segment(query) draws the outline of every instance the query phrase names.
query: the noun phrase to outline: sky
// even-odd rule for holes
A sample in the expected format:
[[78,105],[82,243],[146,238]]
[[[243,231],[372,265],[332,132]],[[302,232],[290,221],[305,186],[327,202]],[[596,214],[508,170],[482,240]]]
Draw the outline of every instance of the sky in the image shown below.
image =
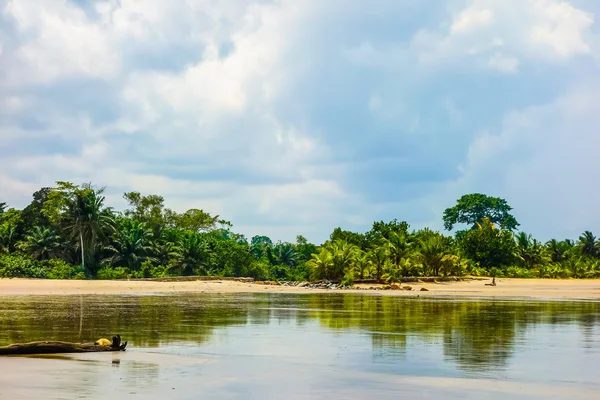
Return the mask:
[[161,0],[0,0],[0,200],[20,209],[29,203],[33,192],[58,180],[107,186],[106,205],[124,209],[123,191],[164,195],[166,206],[181,212],[196,207],[231,221],[236,232],[292,242],[299,233],[320,244],[336,226],[364,233],[375,220],[406,220],[416,229],[426,226],[442,230],[442,212],[465,193],[478,192],[507,199],[524,231],[540,239],[576,237],[585,230],[600,231],[600,129],[600,3],[596,0],[218,0],[165,1]]

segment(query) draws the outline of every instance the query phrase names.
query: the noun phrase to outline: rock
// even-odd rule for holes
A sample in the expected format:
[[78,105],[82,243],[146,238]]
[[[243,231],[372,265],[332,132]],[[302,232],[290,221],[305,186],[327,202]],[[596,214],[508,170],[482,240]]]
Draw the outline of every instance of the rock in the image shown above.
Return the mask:
[[390,285],[390,289],[395,290],[401,290],[401,286],[399,284],[393,283],[395,284]]
[[428,291],[430,290],[424,287],[423,287],[419,290],[422,291]]
[[403,286],[402,285],[401,290],[410,291],[412,290],[412,287],[410,286],[405,286],[407,285]]

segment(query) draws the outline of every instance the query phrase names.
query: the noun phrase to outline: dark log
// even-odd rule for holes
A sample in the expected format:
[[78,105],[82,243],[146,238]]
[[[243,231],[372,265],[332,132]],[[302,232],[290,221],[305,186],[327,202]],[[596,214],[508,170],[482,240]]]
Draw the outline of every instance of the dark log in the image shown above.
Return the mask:
[[120,351],[125,351],[128,342],[121,343],[120,335],[113,336],[113,341],[111,346],[101,346],[93,344],[83,343],[76,343],[57,341],[41,341],[18,344],[13,344],[6,346],[0,346],[0,355],[44,354],[72,353],[95,352],[105,352],[109,351],[113,352]]

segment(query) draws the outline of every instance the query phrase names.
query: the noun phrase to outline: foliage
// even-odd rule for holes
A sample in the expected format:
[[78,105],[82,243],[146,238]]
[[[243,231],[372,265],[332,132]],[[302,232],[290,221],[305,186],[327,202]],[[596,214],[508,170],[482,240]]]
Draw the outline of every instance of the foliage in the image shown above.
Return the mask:
[[513,277],[571,278],[600,278],[600,242],[591,231],[584,232],[577,241],[552,239],[543,244],[524,232],[512,233],[518,224],[505,200],[480,194],[465,195],[458,200],[457,205],[444,213],[445,228],[452,229],[456,223],[472,224],[472,229],[459,231],[451,237],[427,228],[409,231],[409,223],[395,219],[388,222],[378,220],[364,233],[335,228],[327,241],[320,246],[311,243],[302,235],[297,236],[295,242],[273,241],[268,236],[256,235],[249,242],[245,236],[233,231],[230,223],[197,207],[180,213],[165,207],[165,199],[158,194],[124,193],[128,208],[117,212],[105,205],[104,189],[94,187],[89,183],[78,185],[68,182],[57,182],[55,186],[42,188],[33,194],[31,203],[20,211],[0,202],[0,276],[61,279],[93,278],[106,279],[141,278],[189,275],[247,276],[263,280],[293,280],[326,279],[350,285],[354,279],[371,279],[395,282],[406,276],[490,275]]
[[34,258],[40,260],[46,260],[55,258],[59,256],[60,239],[54,229],[49,227],[34,226],[33,230],[26,237],[21,247]]
[[466,232],[459,243],[460,248],[467,257],[476,262],[483,268],[488,269],[508,266],[515,263],[515,257],[516,245],[513,239],[511,232],[496,228],[490,220],[484,219],[483,223],[477,223],[477,229]]
[[443,219],[445,229],[452,230],[455,224],[462,223],[471,225],[472,229],[476,229],[478,224],[483,223],[484,219],[488,219],[491,223],[500,225],[503,229],[511,231],[517,228],[519,224],[515,218],[509,213],[512,209],[504,199],[493,197],[478,193],[463,195],[454,207],[449,208],[444,211]]

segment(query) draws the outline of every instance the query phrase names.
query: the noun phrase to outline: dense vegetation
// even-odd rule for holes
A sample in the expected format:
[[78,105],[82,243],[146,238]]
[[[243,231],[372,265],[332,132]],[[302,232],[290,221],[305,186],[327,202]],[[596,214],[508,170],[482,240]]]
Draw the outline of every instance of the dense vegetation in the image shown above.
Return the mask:
[[0,203],[0,277],[22,277],[64,279],[83,278],[116,279],[128,277],[157,277],[195,275],[249,276],[259,279],[290,280],[327,279],[349,283],[357,279],[375,278],[395,282],[406,276],[488,275],[515,277],[567,278],[600,278],[600,241],[588,230],[576,240],[551,240],[544,244],[524,232],[516,230],[520,225],[510,213],[512,209],[505,200],[480,194],[464,195],[455,205],[444,212],[444,227],[450,231],[457,224],[468,224],[467,229],[456,231],[452,237],[429,229],[411,230],[407,223],[396,220],[375,222],[370,230],[362,234],[336,228],[325,243],[319,246],[310,243],[302,236],[297,236],[296,243],[274,243],[267,236],[255,236],[250,240],[234,232],[230,223],[199,209],[191,209],[181,214],[166,208],[162,197],[131,192],[123,194],[129,205],[124,211],[116,211],[105,205],[104,190],[88,184],[78,186],[68,182],[58,182],[54,188],[44,188],[34,193],[32,202],[21,211]]

